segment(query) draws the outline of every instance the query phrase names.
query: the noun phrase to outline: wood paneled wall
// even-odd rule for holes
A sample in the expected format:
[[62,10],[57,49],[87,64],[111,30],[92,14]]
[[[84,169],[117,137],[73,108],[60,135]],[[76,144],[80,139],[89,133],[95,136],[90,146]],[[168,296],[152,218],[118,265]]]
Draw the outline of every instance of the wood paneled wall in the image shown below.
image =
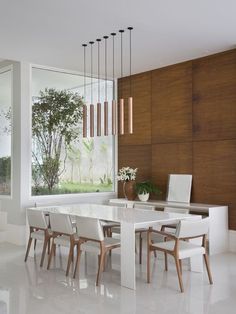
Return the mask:
[[[118,163],[119,167],[126,166],[139,167],[137,180],[151,179],[163,190],[162,198],[165,198],[166,187],[169,173],[188,173],[193,174],[193,185],[191,201],[197,202],[229,205],[229,228],[236,230],[236,50],[233,50],[139,74],[132,76],[131,86],[134,99],[134,134],[119,136]],[[130,89],[129,78],[123,78],[118,81],[118,96],[128,98]],[[119,190],[119,197],[123,196],[120,185]]]

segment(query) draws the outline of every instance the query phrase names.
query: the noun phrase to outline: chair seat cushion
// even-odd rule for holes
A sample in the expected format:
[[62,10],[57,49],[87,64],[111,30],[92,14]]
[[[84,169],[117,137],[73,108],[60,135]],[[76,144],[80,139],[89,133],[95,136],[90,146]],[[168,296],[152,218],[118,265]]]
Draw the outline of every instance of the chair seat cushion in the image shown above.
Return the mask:
[[[190,242],[180,240],[179,243],[179,258],[182,259],[194,256],[195,255],[200,255],[205,254],[205,248],[201,246],[199,246]],[[152,246],[158,248],[164,249],[170,251],[174,251],[175,241],[167,241],[165,242],[153,243]]]
[[[81,249],[82,251],[93,252],[99,254],[100,254],[100,243],[98,242],[92,241],[88,241],[82,244],[81,245]],[[112,248],[114,246],[120,246],[120,240],[118,239],[113,238],[109,237],[105,237],[107,238],[104,238],[104,244],[106,248]]]
[[[54,243],[57,245],[59,245],[69,247],[70,245],[70,236],[64,235],[60,235],[62,236],[59,236],[54,239]],[[78,239],[77,235],[74,235],[74,239],[77,240],[78,240]]]

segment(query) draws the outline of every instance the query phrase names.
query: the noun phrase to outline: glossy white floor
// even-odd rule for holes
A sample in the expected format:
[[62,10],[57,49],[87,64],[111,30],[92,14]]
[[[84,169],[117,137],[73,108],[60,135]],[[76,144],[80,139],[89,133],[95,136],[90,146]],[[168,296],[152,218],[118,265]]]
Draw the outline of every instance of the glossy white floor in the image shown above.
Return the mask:
[[63,250],[60,256],[57,255],[56,262],[52,263],[52,269],[48,271],[39,267],[39,254],[34,258],[29,258],[27,263],[23,263],[24,253],[24,248],[8,244],[0,244],[0,314],[46,314],[105,313],[125,313],[129,314],[140,313],[145,314],[160,313],[197,313],[228,314],[235,313],[236,305],[236,254],[230,254],[217,255],[211,258],[211,263],[214,285],[210,287],[206,274],[189,273],[185,264],[183,273],[184,279],[185,293],[181,294],[179,290],[174,264],[169,263],[169,272],[163,272],[163,260],[158,258],[152,261],[153,274],[151,284],[146,284],[146,263],[145,258],[142,266],[137,268],[137,290],[135,291],[120,287],[119,254],[112,254],[112,270],[109,259],[106,271],[103,274],[100,287],[95,287],[95,279],[97,268],[97,259],[91,255],[87,255],[87,268],[83,257],[81,265],[80,278],[73,279],[65,277],[66,260]]

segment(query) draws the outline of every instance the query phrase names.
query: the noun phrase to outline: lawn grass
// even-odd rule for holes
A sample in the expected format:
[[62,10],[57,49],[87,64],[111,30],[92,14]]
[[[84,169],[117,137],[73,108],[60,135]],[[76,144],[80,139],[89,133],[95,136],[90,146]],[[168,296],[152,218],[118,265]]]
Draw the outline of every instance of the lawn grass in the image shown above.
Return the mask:
[[102,192],[106,192],[113,191],[113,189],[112,184],[101,184],[83,183],[63,182],[61,182],[59,187],[54,188],[51,192],[45,187],[37,187],[39,188],[32,187],[32,195],[51,195],[66,194],[83,193]]

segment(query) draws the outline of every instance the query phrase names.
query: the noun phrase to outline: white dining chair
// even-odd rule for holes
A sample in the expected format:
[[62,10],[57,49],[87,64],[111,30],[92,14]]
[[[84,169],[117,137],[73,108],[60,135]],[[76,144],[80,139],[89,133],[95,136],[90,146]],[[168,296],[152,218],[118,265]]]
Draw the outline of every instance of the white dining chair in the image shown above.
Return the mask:
[[50,222],[52,234],[52,243],[48,264],[47,269],[49,269],[53,255],[57,254],[56,253],[56,245],[64,246],[69,248],[69,252],[68,259],[67,263],[66,276],[68,276],[72,261],[73,261],[74,253],[74,248],[76,244],[77,246],[78,240],[77,234],[74,231],[70,216],[66,214],[54,213],[50,213]]
[[43,242],[43,248],[41,256],[40,267],[42,267],[44,262],[45,255],[47,247],[48,245],[48,252],[50,249],[50,240],[52,236],[50,229],[48,229],[48,224],[45,215],[42,211],[38,210],[28,209],[27,212],[27,217],[30,230],[29,238],[27,246],[27,248],[24,261],[26,262],[28,257],[31,245],[33,239],[35,240],[34,251],[36,247],[36,241],[38,240]]
[[101,273],[104,267],[105,260],[107,252],[108,252],[116,248],[120,247],[120,240],[109,237],[104,237],[103,229],[101,223],[98,219],[92,218],[80,217],[76,217],[77,233],[79,240],[77,244],[77,256],[76,263],[74,271],[74,279],[78,268],[79,272],[80,257],[82,252],[91,252],[96,253],[99,257],[99,264],[96,281],[97,287],[99,284]]
[[[149,228],[148,235],[147,267],[147,282],[150,283],[150,256],[152,251],[160,251],[170,255],[174,257],[178,276],[180,289],[182,293],[184,290],[182,276],[182,259],[189,258],[198,255],[203,255],[204,257],[210,284],[213,284],[211,272],[207,252],[206,243],[206,239],[209,228],[209,218],[206,218],[199,221],[193,221],[183,220],[179,222],[176,230],[175,234],[171,235],[162,231],[153,230],[152,228]],[[157,233],[167,237],[170,241],[155,243],[151,242],[152,236],[153,233]],[[202,243],[198,245],[190,242],[188,240],[196,238],[202,238]]]

